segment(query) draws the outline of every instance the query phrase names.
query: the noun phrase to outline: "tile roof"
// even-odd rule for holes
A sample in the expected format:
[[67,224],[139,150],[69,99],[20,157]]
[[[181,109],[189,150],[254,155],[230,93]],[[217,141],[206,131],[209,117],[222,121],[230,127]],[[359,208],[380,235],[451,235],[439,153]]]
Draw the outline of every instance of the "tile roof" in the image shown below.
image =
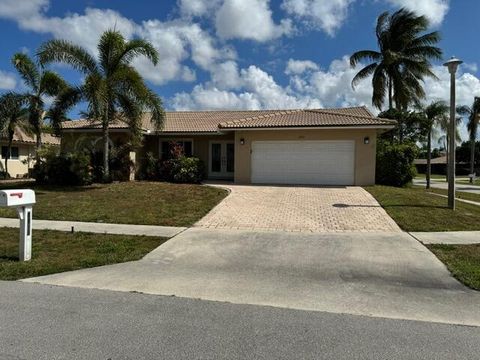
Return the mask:
[[[331,126],[394,125],[395,121],[377,118],[364,107],[355,107],[351,108],[325,109],[270,110],[220,111],[184,111],[166,112],[166,118],[162,133],[210,133],[225,129],[274,127]],[[100,123],[84,119],[83,120],[67,121],[62,124],[63,129],[101,129]],[[142,119],[142,128],[145,130],[156,131],[150,120],[150,116],[147,112]],[[110,124],[110,129],[128,129],[128,125],[120,120]]]
[[[14,132],[13,143],[17,143],[36,144],[36,136],[28,134],[23,130],[21,128],[17,127]],[[48,133],[42,133],[42,144],[55,145],[60,145],[60,138],[52,135]],[[4,142],[8,140],[3,136],[0,140]]]

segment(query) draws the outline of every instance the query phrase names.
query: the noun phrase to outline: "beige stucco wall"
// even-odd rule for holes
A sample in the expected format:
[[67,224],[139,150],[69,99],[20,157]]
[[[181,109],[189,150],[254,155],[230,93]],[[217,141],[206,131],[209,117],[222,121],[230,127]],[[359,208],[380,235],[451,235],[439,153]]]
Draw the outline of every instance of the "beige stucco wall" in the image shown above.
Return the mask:
[[[34,160],[33,160],[35,152],[34,149],[34,145],[16,143],[11,146],[18,147],[19,151],[19,159],[8,159],[8,171],[11,177],[17,178],[18,177],[22,177],[27,174],[28,174],[29,168],[32,168],[34,164]],[[5,165],[5,159],[1,158],[0,161],[0,170],[4,171]],[[6,146],[9,145],[5,142],[0,142],[0,146]]]
[[[370,129],[332,130],[328,129],[309,129],[305,130],[267,130],[235,131],[235,183],[247,184],[251,182],[251,150],[253,141],[278,140],[355,140],[355,185],[371,185],[375,183],[376,137],[376,129]],[[369,137],[370,141],[369,144],[364,144],[364,137]],[[244,145],[239,144],[242,137],[245,141]]]

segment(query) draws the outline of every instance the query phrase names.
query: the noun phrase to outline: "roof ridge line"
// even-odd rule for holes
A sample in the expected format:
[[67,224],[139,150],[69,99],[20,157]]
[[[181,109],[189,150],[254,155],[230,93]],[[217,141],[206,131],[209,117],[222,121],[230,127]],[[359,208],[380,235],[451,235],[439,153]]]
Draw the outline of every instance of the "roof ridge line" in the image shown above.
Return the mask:
[[340,113],[329,110],[319,109],[305,109],[305,112],[319,112],[337,116],[347,116],[360,118],[369,119],[379,119],[394,122],[396,122],[396,120],[389,119],[376,116],[373,115],[371,116],[360,115],[347,113]]
[[289,109],[285,110],[276,110],[275,112],[268,114],[249,117],[240,119],[225,121],[218,124],[218,127],[222,127],[227,125],[230,124],[235,124],[242,123],[253,120],[266,118],[269,117],[274,117],[280,115],[290,114],[295,113],[302,112],[306,111],[303,109]]

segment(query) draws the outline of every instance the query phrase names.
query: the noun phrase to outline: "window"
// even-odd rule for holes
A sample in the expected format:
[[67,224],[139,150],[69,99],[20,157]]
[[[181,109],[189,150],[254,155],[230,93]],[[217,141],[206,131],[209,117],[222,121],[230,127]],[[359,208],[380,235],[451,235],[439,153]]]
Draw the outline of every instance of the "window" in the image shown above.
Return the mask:
[[165,160],[171,158],[172,156],[172,151],[174,146],[177,145],[181,146],[183,150],[184,155],[187,157],[192,157],[193,155],[193,144],[191,140],[169,140],[167,141],[161,141],[161,158]]
[[[19,158],[19,151],[18,147],[11,147],[11,153],[9,159],[16,160],[20,159]],[[1,149],[1,155],[2,159],[7,159],[8,153],[8,146],[2,146]]]

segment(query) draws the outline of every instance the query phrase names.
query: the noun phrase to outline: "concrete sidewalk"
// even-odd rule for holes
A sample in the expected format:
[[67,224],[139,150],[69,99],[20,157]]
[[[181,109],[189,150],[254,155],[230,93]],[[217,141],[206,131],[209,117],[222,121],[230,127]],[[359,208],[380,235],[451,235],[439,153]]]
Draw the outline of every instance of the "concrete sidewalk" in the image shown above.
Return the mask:
[[475,244],[480,243],[480,231],[455,231],[453,232],[411,232],[410,234],[415,238],[421,242],[425,244]]
[[[467,203],[473,205],[480,206],[480,202],[478,202],[470,200],[463,199],[457,198],[455,198],[455,200],[460,202]],[[446,195],[430,192],[428,192],[428,194],[433,195],[440,196],[438,197],[448,198],[448,196]]]
[[[73,226],[75,232],[83,232],[109,234],[132,235],[156,236],[169,238],[174,236],[185,230],[185,227],[174,227],[162,226],[142,225],[120,224],[68,221],[62,221],[40,220],[35,219],[32,225],[34,230],[48,230],[71,231]],[[0,227],[8,227],[19,228],[19,220],[16,218],[0,218]]]
[[[472,193],[476,194],[480,194],[480,186],[468,184],[462,184],[456,183],[455,186],[457,191],[464,192]],[[447,190],[448,188],[448,183],[444,181],[438,181],[432,178],[431,183],[431,187],[434,188]],[[425,186],[426,184],[426,180],[420,179],[414,179],[413,182],[414,185]]]

